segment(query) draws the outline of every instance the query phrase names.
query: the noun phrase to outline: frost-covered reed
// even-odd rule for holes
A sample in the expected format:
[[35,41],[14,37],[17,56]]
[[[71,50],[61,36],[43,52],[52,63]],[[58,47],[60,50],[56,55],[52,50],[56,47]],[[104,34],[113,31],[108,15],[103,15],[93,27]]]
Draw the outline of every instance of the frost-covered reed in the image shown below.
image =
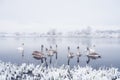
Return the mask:
[[13,64],[9,63],[7,63],[0,61],[0,80],[120,80],[120,73],[117,68],[112,67],[110,68],[105,68],[93,69],[93,68],[88,66],[84,67],[76,66],[73,68],[68,67],[70,66],[65,66],[63,65],[58,68],[54,67],[45,67],[41,65],[36,65],[23,63],[23,64],[18,66],[18,65]]

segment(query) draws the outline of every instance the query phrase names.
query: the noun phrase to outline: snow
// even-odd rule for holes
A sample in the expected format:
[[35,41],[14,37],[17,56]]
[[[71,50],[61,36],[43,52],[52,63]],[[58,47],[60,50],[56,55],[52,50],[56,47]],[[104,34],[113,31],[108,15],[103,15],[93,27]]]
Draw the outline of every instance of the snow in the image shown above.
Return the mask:
[[44,67],[43,65],[39,65],[29,64],[24,63],[20,65],[12,64],[9,62],[5,63],[5,62],[0,61],[0,80],[120,80],[120,71],[119,73],[118,68],[110,67],[112,68],[105,68],[93,69],[93,68],[89,66],[83,67],[78,66],[74,66],[74,68],[70,68],[70,66],[66,65],[67,66],[63,65],[58,68],[56,67]]

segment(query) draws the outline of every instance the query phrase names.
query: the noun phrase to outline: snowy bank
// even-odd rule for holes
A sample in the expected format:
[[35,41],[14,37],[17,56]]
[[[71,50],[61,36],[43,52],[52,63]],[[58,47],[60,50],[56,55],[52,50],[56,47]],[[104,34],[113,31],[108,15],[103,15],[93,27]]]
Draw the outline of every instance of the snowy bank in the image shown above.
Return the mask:
[[30,65],[24,63],[21,65],[17,65],[9,63],[7,63],[0,61],[0,80],[120,80],[120,73],[117,68],[99,68],[98,70],[94,69],[91,67],[85,66],[87,67],[82,67],[78,66],[73,68],[71,68],[68,66],[64,66],[64,65],[58,68],[54,67],[47,67],[47,68],[41,65],[36,65],[36,66],[32,64],[28,64]]

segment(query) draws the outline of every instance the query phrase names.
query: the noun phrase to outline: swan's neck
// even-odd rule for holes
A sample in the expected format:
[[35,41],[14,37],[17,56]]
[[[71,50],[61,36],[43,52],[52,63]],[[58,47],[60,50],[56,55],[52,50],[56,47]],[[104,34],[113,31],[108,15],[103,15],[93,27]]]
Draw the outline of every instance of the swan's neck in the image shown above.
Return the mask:
[[68,53],[69,55],[70,51],[68,48]]
[[57,52],[57,48],[56,46],[56,50]]
[[95,50],[95,46],[92,46],[92,49]]
[[21,47],[24,47],[24,45],[21,45]]
[[51,50],[52,50],[52,48],[48,49]]
[[90,50],[87,50],[87,55],[91,54],[90,53]]
[[43,47],[41,47],[41,52],[43,52]]
[[77,49],[78,52],[80,52],[80,49]]

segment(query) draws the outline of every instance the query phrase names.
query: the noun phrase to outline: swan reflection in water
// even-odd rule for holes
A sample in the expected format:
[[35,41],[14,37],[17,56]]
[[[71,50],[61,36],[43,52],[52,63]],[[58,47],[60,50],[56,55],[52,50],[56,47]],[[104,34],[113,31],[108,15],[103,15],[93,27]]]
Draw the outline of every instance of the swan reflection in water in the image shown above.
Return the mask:
[[22,51],[22,57],[24,57],[24,51]]
[[22,58],[24,57],[24,50],[20,51],[22,50],[18,50],[18,53],[21,54]]
[[96,60],[101,58],[101,55],[100,57],[92,56],[87,56],[88,60],[86,62],[88,65],[90,62],[90,60]]
[[34,57],[33,55],[33,58],[37,60],[41,60],[41,63],[45,63],[45,66],[48,67],[47,58],[45,57],[40,57],[42,58],[38,57]]

